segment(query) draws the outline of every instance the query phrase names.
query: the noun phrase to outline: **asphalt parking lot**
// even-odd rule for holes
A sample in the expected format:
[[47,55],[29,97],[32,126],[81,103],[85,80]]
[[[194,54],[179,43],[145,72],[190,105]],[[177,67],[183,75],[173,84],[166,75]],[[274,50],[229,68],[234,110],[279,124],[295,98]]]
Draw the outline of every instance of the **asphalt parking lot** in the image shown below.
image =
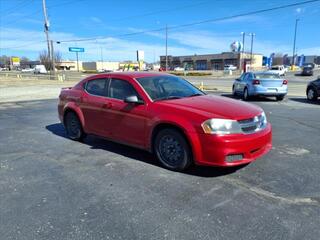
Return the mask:
[[143,151],[90,136],[82,143],[72,141],[66,138],[63,126],[58,122],[56,100],[31,101],[0,104],[0,239],[163,239],[320,239],[320,150],[319,146],[320,118],[320,103],[308,103],[304,97],[289,97],[281,103],[267,98],[251,101],[264,109],[273,127],[273,149],[269,154],[246,166],[228,169],[208,167],[193,167],[185,173],[172,172],[161,167],[151,155]]

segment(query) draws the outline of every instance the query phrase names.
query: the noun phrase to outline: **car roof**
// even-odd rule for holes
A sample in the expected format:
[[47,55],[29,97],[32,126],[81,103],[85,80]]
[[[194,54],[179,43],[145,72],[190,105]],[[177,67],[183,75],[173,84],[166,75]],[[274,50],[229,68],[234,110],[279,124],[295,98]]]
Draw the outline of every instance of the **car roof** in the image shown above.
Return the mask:
[[111,73],[99,74],[93,76],[98,76],[103,77],[103,76],[107,77],[114,76],[124,76],[134,78],[148,77],[159,76],[166,76],[171,75],[171,74],[155,72],[109,72]]

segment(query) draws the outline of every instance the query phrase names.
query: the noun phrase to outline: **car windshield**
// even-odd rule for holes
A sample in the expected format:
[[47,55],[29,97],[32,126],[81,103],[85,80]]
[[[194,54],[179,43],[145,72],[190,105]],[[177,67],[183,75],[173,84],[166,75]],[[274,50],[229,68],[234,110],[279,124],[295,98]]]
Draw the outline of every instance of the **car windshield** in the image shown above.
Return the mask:
[[279,70],[279,67],[272,67],[271,70]]
[[156,101],[161,100],[175,99],[180,98],[196,96],[205,95],[204,93],[184,79],[174,76],[169,76],[163,75],[161,76],[157,76],[137,78],[137,80],[148,94],[152,100]]
[[279,79],[279,75],[278,74],[274,74],[260,73],[255,73],[254,75],[254,79]]

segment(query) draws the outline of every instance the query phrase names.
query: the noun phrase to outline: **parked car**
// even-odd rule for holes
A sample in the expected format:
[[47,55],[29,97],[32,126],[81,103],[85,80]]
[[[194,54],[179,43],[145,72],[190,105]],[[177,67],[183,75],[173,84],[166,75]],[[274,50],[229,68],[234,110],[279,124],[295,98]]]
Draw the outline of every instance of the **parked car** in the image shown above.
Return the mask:
[[176,67],[175,66],[174,71],[184,71],[185,69],[181,67]]
[[306,67],[303,67],[303,69],[301,73],[302,76],[313,76],[313,68],[308,66],[304,66]]
[[306,91],[307,99],[311,101],[316,101],[320,96],[320,77],[319,75],[318,79],[313,81],[308,84]]
[[237,69],[237,67],[233,65],[225,65],[224,68],[224,70],[232,70],[232,71]]
[[235,80],[233,84],[232,91],[233,95],[242,95],[243,99],[247,101],[250,97],[257,96],[261,96],[276,97],[277,101],[283,100],[288,90],[287,86],[288,82],[287,80],[280,78],[278,74],[267,72],[249,72],[241,74],[240,78]]
[[287,70],[286,69],[283,65],[276,65],[278,66],[273,66],[269,69],[271,70],[268,70],[269,73],[276,74],[280,76],[285,76]]
[[33,68],[25,68],[27,69],[22,69],[21,72],[33,72],[36,70]]
[[74,140],[80,140],[87,134],[94,134],[105,138],[149,151],[155,153],[159,161],[167,168],[174,170],[184,170],[193,163],[200,165],[219,166],[234,166],[248,163],[265,154],[271,149],[272,131],[265,114],[261,108],[251,104],[220,96],[207,95],[182,78],[168,74],[144,72],[128,72],[126,73],[114,73],[95,75],[84,79],[73,87],[62,89],[59,98],[58,109],[59,117],[65,128],[67,136]]

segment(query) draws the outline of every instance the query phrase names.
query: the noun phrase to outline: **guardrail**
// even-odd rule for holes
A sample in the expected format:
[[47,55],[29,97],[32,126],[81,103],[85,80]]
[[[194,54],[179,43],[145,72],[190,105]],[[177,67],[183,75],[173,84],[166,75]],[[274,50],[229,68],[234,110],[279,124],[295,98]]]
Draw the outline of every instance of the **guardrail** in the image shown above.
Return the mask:
[[1,72],[0,73],[0,79],[9,80],[13,79],[20,80],[43,80],[62,81],[60,82],[69,81],[78,81],[85,77],[87,75],[79,74],[75,75],[71,75],[63,73],[57,73],[53,75],[47,74],[37,74],[25,72],[17,72],[9,71],[5,72],[3,71]]

